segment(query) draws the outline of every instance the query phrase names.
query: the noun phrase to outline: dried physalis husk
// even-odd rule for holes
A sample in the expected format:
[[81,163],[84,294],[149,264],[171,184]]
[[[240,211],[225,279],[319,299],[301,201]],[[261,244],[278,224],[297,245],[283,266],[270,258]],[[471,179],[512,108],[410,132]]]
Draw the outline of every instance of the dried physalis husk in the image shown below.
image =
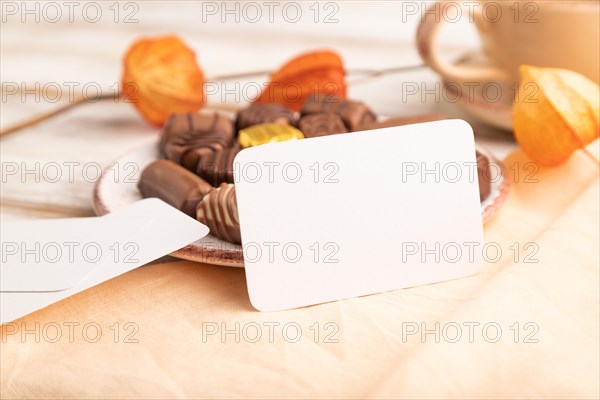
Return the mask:
[[337,53],[330,51],[315,51],[301,55],[291,60],[271,76],[269,82],[255,102],[260,103],[276,103],[294,110],[299,111],[308,96],[312,93],[327,93],[341,99],[346,99],[346,89],[345,72],[342,59]]
[[600,93],[598,85],[580,74],[568,70],[527,66],[521,66],[520,71],[521,77],[519,97],[515,102],[513,114],[513,121],[515,137],[522,148],[534,161],[545,166],[556,166],[566,162],[575,151],[584,147],[599,137],[599,111]]
[[122,91],[124,96],[130,100],[147,121],[156,125],[162,126],[171,114],[193,112],[197,111],[202,107],[204,99],[204,75],[197,62],[195,53],[176,36],[166,36],[153,39],[140,39],[132,45],[124,57],[124,71],[122,79]]

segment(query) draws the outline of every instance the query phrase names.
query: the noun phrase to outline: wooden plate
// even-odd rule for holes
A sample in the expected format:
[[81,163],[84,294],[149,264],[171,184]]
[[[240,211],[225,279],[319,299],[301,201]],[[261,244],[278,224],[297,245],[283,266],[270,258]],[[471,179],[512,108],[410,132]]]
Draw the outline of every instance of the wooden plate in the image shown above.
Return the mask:
[[[141,199],[141,195],[137,187],[137,183],[142,170],[150,163],[159,158],[157,137],[147,143],[128,152],[116,160],[103,174],[94,187],[93,198],[93,206],[97,215],[107,214]],[[218,239],[212,235],[208,236],[170,254],[175,257],[192,261],[231,267],[243,267],[243,254],[242,247]],[[508,193],[509,187],[509,182],[504,171],[500,168],[500,176],[493,178],[490,195],[482,201],[482,218],[484,223],[490,220],[502,205]],[[487,149],[477,145],[477,149],[497,165],[502,165]]]

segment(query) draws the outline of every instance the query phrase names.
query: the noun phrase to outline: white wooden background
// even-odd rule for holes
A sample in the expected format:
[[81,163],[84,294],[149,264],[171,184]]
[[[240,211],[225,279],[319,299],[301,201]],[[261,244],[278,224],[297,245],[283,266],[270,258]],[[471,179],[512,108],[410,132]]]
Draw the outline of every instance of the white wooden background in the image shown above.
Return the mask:
[[[414,37],[419,18],[401,1],[342,1],[317,3],[313,1],[275,2],[272,23],[268,17],[268,9],[264,2],[256,2],[264,14],[258,23],[249,22],[254,16],[244,2],[227,2],[227,8],[240,10],[238,23],[233,14],[208,15],[205,11],[214,6],[222,10],[223,2],[163,1],[116,2],[112,1],[76,2],[70,19],[68,6],[63,2],[55,2],[60,10],[43,2],[3,2],[2,6],[0,79],[2,83],[1,124],[3,128],[68,101],[70,84],[78,96],[87,84],[90,96],[98,85],[106,92],[120,80],[122,56],[130,44],[139,37],[175,33],[196,50],[199,62],[207,77],[241,72],[276,68],[288,59],[305,50],[324,48],[334,49],[342,55],[348,69],[372,69],[419,64],[420,60],[414,45]],[[0,195],[2,220],[93,215],[91,193],[98,165],[104,167],[125,151],[151,139],[159,131],[144,122],[131,105],[106,101],[77,108],[39,125],[1,139],[2,181]],[[410,96],[406,102],[402,97],[402,82],[416,82],[432,89],[439,78],[426,68],[415,71],[365,81],[350,88],[350,97],[365,101],[380,114],[405,116],[435,112],[461,117],[476,123],[454,105],[435,101],[431,95],[424,103],[418,96]],[[475,31],[466,21],[445,28],[443,45],[450,58],[479,46]],[[487,145],[500,159],[515,146],[509,133],[475,125],[479,142]],[[13,94],[15,85],[28,88],[47,85],[48,91],[38,97],[29,91]],[[283,9],[288,2],[288,18],[294,16],[293,7],[300,6],[303,15],[296,24],[284,20]],[[230,94],[225,100],[232,107],[244,106]],[[324,23],[325,16],[335,11],[335,23]],[[52,102],[55,92],[52,88],[60,87],[60,100]],[[218,95],[209,99],[214,104],[222,103]],[[61,178],[56,180],[56,165],[60,166]],[[127,16],[138,21],[124,23]],[[421,8],[426,2],[411,2]],[[256,82],[263,82],[267,77],[257,77]],[[320,9],[317,23],[314,9]],[[229,81],[227,89],[233,89],[235,84]],[[73,166],[71,177],[68,164]],[[96,9],[102,10],[97,18]]]

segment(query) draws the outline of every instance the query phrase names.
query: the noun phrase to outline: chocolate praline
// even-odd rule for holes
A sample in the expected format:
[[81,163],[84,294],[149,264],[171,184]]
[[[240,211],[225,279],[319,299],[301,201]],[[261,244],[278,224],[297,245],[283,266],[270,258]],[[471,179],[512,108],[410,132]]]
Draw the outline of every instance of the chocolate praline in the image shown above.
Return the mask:
[[185,114],[174,114],[168,120],[161,137],[160,146],[161,154],[166,158],[181,165],[191,171],[195,171],[198,160],[201,156],[233,145],[235,136],[232,119],[217,113],[206,114],[190,113]]
[[311,138],[344,133],[348,132],[347,128],[342,120],[338,115],[331,113],[317,113],[315,114],[310,114],[303,117],[298,121],[298,127],[306,138]]
[[333,113],[339,115],[349,131],[358,131],[362,125],[376,121],[376,114],[368,108],[365,104],[359,102],[347,100],[342,100],[334,96],[324,93],[315,93],[308,96],[302,108],[301,113],[302,116],[319,113]]
[[239,131],[254,125],[269,123],[276,123],[281,124],[294,125],[296,121],[296,113],[292,110],[277,104],[268,104],[259,103],[250,105],[249,107],[238,112],[236,118],[236,130]]

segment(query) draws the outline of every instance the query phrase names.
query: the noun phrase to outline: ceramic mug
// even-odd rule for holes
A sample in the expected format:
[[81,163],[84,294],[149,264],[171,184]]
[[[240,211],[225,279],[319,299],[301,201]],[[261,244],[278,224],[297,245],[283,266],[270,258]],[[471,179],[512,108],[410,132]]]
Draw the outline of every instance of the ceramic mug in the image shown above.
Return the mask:
[[[599,59],[600,55],[600,2],[596,0],[528,0],[481,0],[479,1],[444,1],[433,4],[421,20],[417,34],[417,46],[420,54],[426,64],[441,75],[446,81],[511,82],[518,81],[518,67],[523,64],[545,67],[566,68],[580,73],[599,83],[600,73]],[[493,62],[487,65],[455,65],[442,59],[437,43],[442,22],[452,22],[459,15],[469,15],[475,24],[482,42],[484,52]]]

